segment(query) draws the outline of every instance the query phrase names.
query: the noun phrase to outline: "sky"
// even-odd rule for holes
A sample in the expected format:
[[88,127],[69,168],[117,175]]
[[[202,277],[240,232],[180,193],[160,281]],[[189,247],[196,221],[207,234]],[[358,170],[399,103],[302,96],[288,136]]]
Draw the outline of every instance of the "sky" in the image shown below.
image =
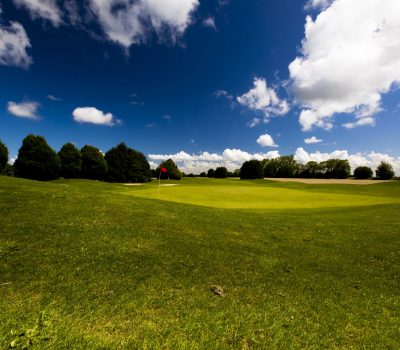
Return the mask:
[[271,158],[292,153],[301,164],[311,160],[321,161],[330,158],[349,159],[353,168],[362,165],[374,167],[381,161],[390,161],[400,176],[400,1],[395,0],[115,0],[0,0],[0,139],[9,147],[10,162],[16,157],[23,138],[30,133],[42,135],[56,151],[65,143],[72,142],[80,147],[90,143],[104,152],[121,142],[146,154],[152,166],[172,157],[184,172],[197,173],[220,165],[235,170],[246,160]]

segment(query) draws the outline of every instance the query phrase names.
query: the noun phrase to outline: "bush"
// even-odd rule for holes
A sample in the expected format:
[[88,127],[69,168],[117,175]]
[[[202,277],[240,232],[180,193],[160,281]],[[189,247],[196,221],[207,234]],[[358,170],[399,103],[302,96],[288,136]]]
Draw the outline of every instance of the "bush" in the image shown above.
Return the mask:
[[244,162],[240,170],[240,178],[243,179],[263,179],[264,177],[264,171],[263,166],[261,162],[257,160],[252,160]]
[[214,177],[217,178],[227,178],[228,176],[228,171],[226,167],[217,167],[214,173]]
[[106,153],[105,158],[108,166],[107,181],[114,182],[128,182],[132,183],[141,182],[149,182],[151,179],[151,173],[150,166],[144,154],[128,147],[123,142],[117,146],[112,148]]
[[378,179],[383,180],[389,180],[393,178],[395,174],[394,173],[393,168],[391,164],[386,162],[381,162],[377,169],[376,170],[376,175]]
[[8,150],[4,143],[0,140],[0,174],[3,174],[5,171],[8,160]]
[[107,164],[105,160],[103,155],[98,148],[89,145],[85,145],[81,150],[82,158],[81,177],[87,179],[100,180],[104,180],[106,176],[107,170]]
[[366,166],[360,166],[362,167],[357,167],[354,171],[354,177],[357,179],[368,179],[372,178],[373,174],[373,173],[372,169]]
[[15,175],[19,177],[37,180],[51,180],[57,178],[60,170],[60,161],[58,156],[54,150],[49,146],[44,138],[40,136],[28,135],[23,141],[22,147],[19,150],[18,157],[14,164],[15,170]]
[[207,173],[207,177],[209,178],[213,178],[215,175],[215,170],[213,169],[209,169]]
[[[160,165],[157,169],[157,174],[162,178],[160,179],[165,179],[180,180],[183,175],[182,173],[172,159],[168,159],[160,164]],[[160,172],[160,168],[166,168],[168,172]]]
[[59,158],[61,163],[60,176],[67,178],[79,178],[81,172],[82,162],[82,155],[80,151],[71,143],[66,143],[68,144],[63,145],[61,149],[58,153]]

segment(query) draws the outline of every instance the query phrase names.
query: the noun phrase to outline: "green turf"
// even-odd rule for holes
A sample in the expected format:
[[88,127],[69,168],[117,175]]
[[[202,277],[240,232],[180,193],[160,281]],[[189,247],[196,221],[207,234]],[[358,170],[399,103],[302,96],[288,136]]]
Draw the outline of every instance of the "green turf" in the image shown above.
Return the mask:
[[[145,197],[155,197],[156,182],[140,187],[132,187],[79,180],[42,183],[19,179],[0,177],[0,348],[54,349],[296,349],[300,348],[399,349],[400,339],[400,184],[396,182],[368,186],[283,184],[265,181],[245,182],[234,180],[186,179],[175,187],[161,187],[160,200]],[[214,295],[210,288],[213,284],[221,286],[226,294],[222,297]]]

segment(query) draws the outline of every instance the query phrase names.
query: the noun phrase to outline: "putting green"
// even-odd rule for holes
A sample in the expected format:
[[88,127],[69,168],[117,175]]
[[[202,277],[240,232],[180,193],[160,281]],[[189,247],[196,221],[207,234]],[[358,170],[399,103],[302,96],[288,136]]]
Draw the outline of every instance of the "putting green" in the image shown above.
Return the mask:
[[278,209],[348,207],[365,206],[396,203],[400,202],[399,197],[388,196],[386,191],[375,191],[376,187],[380,187],[384,184],[367,186],[369,189],[361,189],[357,186],[345,185],[310,185],[255,181],[254,183],[236,180],[221,180],[218,185],[218,180],[200,180],[186,179],[177,186],[162,186],[159,190],[154,182],[134,189],[130,188],[126,194],[142,197],[203,206],[221,208],[252,209]]

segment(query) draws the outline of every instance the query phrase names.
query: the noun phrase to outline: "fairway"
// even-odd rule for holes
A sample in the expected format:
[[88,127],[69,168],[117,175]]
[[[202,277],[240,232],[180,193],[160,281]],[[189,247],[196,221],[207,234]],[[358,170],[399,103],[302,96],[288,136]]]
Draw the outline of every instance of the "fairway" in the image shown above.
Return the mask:
[[220,208],[253,209],[298,209],[352,207],[396,203],[400,203],[400,189],[398,184],[382,183],[372,185],[366,190],[356,185],[310,185],[291,183],[278,183],[274,181],[259,180],[255,181],[242,181],[238,179],[183,179],[182,181],[168,184],[162,183],[160,191],[156,182],[138,186],[123,193],[142,197],[190,204]]
[[[340,185],[310,185],[294,183],[186,178],[179,182],[162,182],[179,186],[162,186],[158,200],[156,181],[140,186],[128,186],[85,180],[60,180],[46,183],[0,176],[0,348],[33,349],[306,349],[397,349],[400,342],[400,184],[396,182],[362,186]],[[215,285],[223,289],[223,295],[214,294]]]

